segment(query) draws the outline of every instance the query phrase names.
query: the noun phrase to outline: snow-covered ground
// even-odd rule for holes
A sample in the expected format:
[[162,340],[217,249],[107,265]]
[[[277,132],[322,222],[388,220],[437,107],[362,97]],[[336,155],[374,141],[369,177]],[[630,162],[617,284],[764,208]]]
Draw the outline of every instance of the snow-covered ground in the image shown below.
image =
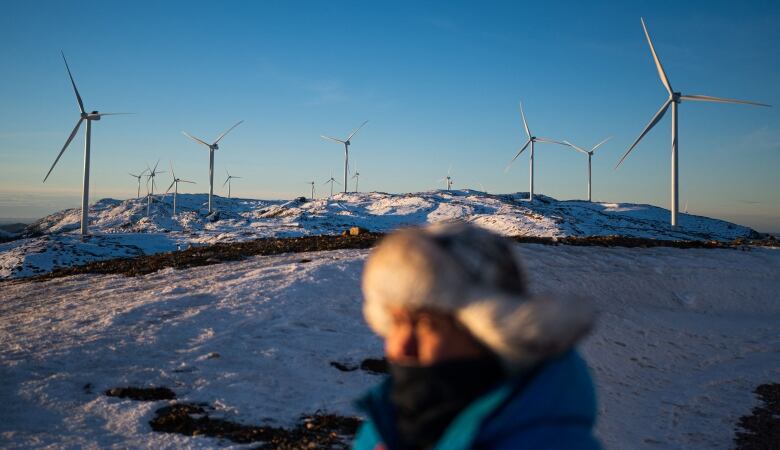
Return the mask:
[[274,236],[282,237],[339,233],[350,226],[359,226],[374,231],[389,231],[398,227],[451,220],[464,220],[506,235],[541,236],[551,237],[616,235],[662,239],[731,241],[736,238],[752,236],[755,232],[749,228],[710,218],[681,214],[679,229],[670,230],[668,210],[648,205],[570,201],[560,201],[538,194],[533,202],[526,202],[527,194],[491,195],[469,189],[408,194],[364,193],[337,194],[331,198],[302,201],[271,201],[216,197],[214,202],[218,215],[205,215],[206,194],[180,194],[177,200],[177,216],[172,218],[172,197],[159,198],[153,204],[151,217],[147,217],[146,199],[117,200],[103,199],[90,206],[90,228],[93,236],[83,241],[77,233],[80,222],[80,209],[70,209],[50,215],[33,224],[31,229],[44,235],[0,244],[0,278],[24,277],[47,272],[58,266],[67,266],[102,259],[170,251],[190,245],[243,240]]
[[[0,448],[91,447],[201,448],[230,445],[213,439],[151,432],[148,422],[154,411],[168,402],[140,402],[106,397],[100,393],[111,387],[163,385],[173,389],[181,401],[208,402],[224,417],[244,423],[290,425],[301,415],[318,409],[351,414],[351,400],[380,379],[361,371],[341,372],[330,366],[330,361],[353,362],[382,355],[382,345],[361,320],[359,281],[367,250],[337,251],[263,257],[178,271],[170,269],[140,277],[82,275],[41,282],[6,282],[0,294]],[[752,388],[780,378],[780,250],[765,248],[748,250],[684,250],[669,248],[637,249],[563,246],[517,245],[518,254],[526,261],[534,291],[586,295],[595,301],[601,313],[596,331],[581,347],[597,380],[600,408],[598,434],[609,449],[730,449],[734,423],[753,406]],[[402,208],[398,197],[393,206],[373,201],[374,208]],[[318,208],[333,208],[339,198]],[[580,207],[604,211],[605,206]]]

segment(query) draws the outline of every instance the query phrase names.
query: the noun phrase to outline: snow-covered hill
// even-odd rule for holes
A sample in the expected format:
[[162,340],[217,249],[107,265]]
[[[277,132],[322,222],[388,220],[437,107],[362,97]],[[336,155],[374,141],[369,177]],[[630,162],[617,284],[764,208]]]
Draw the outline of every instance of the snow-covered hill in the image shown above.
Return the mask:
[[[362,320],[360,278],[367,250],[342,250],[302,254],[252,257],[246,260],[183,270],[167,269],[143,276],[81,275],[40,282],[21,281],[3,284],[0,299],[0,448],[248,448],[215,439],[153,432],[148,424],[155,411],[171,401],[143,402],[104,396],[104,390],[121,386],[164,386],[172,388],[181,402],[204,402],[214,408],[213,416],[245,424],[293,425],[299,416],[319,410],[354,415],[351,401],[381,378],[362,371],[342,372],[329,364],[335,361],[354,365],[365,358],[382,356],[382,344]],[[598,434],[607,449],[673,450],[730,448],[735,423],[756,404],[750,392],[760,384],[777,381],[779,375],[780,329],[779,277],[780,248],[755,248],[748,251],[725,249],[613,248],[523,244],[515,248],[526,263],[533,291],[589,297],[601,313],[595,331],[581,346],[596,379],[599,402]]]
[[670,230],[668,210],[648,205],[563,201],[540,195],[532,202],[525,201],[527,194],[491,195],[469,189],[408,194],[364,193],[338,194],[329,199],[273,201],[215,197],[216,214],[205,215],[206,194],[181,194],[177,200],[177,216],[172,218],[172,197],[156,198],[148,218],[146,199],[115,200],[103,198],[90,207],[90,230],[94,235],[83,241],[78,234],[80,209],[66,210],[50,215],[31,225],[26,232],[29,237],[0,245],[0,278],[29,276],[50,271],[54,267],[85,263],[93,260],[170,251],[191,245],[269,237],[283,237],[341,233],[345,228],[356,226],[382,232],[405,226],[452,220],[465,220],[506,235],[556,237],[617,235],[658,239],[731,241],[736,238],[754,236],[755,232],[749,228],[710,218],[681,214],[679,228]]

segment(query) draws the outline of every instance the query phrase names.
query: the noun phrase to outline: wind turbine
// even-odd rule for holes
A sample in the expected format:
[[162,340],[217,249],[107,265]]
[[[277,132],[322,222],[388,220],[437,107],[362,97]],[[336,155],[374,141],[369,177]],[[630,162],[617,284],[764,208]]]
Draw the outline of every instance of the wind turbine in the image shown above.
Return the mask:
[[347,193],[348,173],[349,147],[351,143],[351,138],[369,121],[366,120],[344,140],[342,140],[335,138],[322,135],[320,136],[324,139],[334,141],[343,144],[345,148],[345,156],[344,179],[344,193]]
[[130,176],[136,178],[138,183],[137,192],[137,199],[140,198],[140,182],[142,177],[143,177],[147,170],[143,170],[140,174],[136,175],[136,174],[129,173]]
[[170,167],[173,179],[171,184],[165,193],[167,195],[171,188],[174,187],[173,202],[173,214],[174,218],[176,215],[176,203],[178,191],[178,183],[182,182],[184,183],[197,184],[193,181],[185,180],[176,177],[174,169],[172,162],[170,162]]
[[355,191],[356,193],[359,192],[359,188],[358,190],[359,184],[359,178],[360,174],[357,167],[357,164],[355,164],[355,172],[352,178],[353,179],[355,179]]
[[149,174],[145,176],[147,176],[148,201],[147,210],[147,217],[151,216],[150,215],[150,209],[153,199],[155,183],[155,177],[157,174],[166,173],[163,171],[156,171],[160,160],[158,160],[153,169],[148,167],[147,168]]
[[211,144],[210,144],[183,131],[182,132],[183,134],[194,141],[203,145],[209,149],[209,185],[208,208],[209,215],[212,211],[213,181],[214,157],[214,151],[219,149],[218,143],[223,138],[232,130],[243,122],[243,120],[241,120],[223,133]]
[[331,176],[329,180],[322,184],[326,184],[330,183],[331,184],[330,197],[334,196],[333,195],[333,183],[340,184],[333,176],[331,172]]
[[311,199],[314,200],[315,192],[315,181],[310,181],[312,182],[307,182],[307,184],[311,184]]
[[610,136],[597,144],[590,149],[591,150],[586,150],[567,141],[562,141],[571,147],[576,150],[588,155],[588,181],[587,185],[588,201],[591,202],[592,200],[592,169],[591,171],[592,164],[591,160],[595,150],[608,141],[613,137]]
[[531,134],[523,111],[522,102],[520,102],[520,110],[525,131],[528,137],[528,139],[521,149],[517,153],[507,166],[506,171],[508,171],[512,164],[525,150],[530,145],[530,178],[529,197],[529,201],[533,201],[534,189],[534,162],[535,144],[536,142],[557,144],[566,146],[563,142],[556,141],[551,139],[535,136]]
[[678,149],[679,145],[677,133],[678,129],[678,105],[682,100],[724,103],[732,103],[762,106],[770,106],[770,105],[749,101],[739,100],[701,95],[685,95],[674,91],[656,53],[644,20],[640,19],[659,76],[669,96],[639,136],[621,158],[615,167],[616,170],[639,142],[661,119],[671,105],[672,113],[671,172],[671,226],[676,228],[679,205],[678,184]]
[[228,199],[232,198],[231,197],[231,180],[234,179],[239,179],[244,177],[234,176],[230,175],[228,171],[226,170],[227,177],[224,183],[223,184],[223,188],[227,183],[229,192],[228,193]]
[[82,122],[86,121],[85,132],[84,162],[83,177],[82,206],[81,222],[80,231],[82,235],[88,235],[88,213],[90,161],[91,131],[92,121],[96,121],[100,120],[102,116],[125,114],[130,113],[101,113],[97,111],[87,112],[86,113],[82,99],[76,86],[63,51],[61,51],[62,57],[66,67],[77,101],[80,113],[80,117],[72,131],[43,180],[44,184],[62,155],[74,138],[79,129]]
[[449,192],[453,183],[452,184],[451,170],[452,168],[451,164],[449,168],[446,176],[437,181],[441,182],[446,181],[447,189]]

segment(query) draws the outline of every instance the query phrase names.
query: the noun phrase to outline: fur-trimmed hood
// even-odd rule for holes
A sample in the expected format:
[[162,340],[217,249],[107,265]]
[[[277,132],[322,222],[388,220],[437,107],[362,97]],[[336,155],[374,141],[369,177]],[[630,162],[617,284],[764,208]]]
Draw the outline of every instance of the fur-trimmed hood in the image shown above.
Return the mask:
[[367,322],[376,333],[385,337],[390,324],[387,309],[390,304],[413,309],[432,309],[452,314],[479,340],[501,358],[506,368],[512,371],[523,370],[543,360],[562,354],[588,333],[594,322],[594,309],[584,299],[529,295],[524,271],[512,252],[510,241],[485,230],[461,223],[401,230],[385,238],[372,253],[367,261],[362,284],[365,299],[363,310]]

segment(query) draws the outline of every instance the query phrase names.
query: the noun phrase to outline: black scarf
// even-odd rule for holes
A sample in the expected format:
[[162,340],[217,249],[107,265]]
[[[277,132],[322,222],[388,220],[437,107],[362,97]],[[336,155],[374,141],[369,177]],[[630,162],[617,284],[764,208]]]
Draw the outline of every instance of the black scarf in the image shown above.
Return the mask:
[[397,410],[396,421],[401,446],[405,450],[429,449],[434,446],[453,419],[472,402],[495,386],[506,377],[498,359],[492,356],[476,359],[447,361],[430,366],[406,366],[390,364],[391,383],[390,400]]

